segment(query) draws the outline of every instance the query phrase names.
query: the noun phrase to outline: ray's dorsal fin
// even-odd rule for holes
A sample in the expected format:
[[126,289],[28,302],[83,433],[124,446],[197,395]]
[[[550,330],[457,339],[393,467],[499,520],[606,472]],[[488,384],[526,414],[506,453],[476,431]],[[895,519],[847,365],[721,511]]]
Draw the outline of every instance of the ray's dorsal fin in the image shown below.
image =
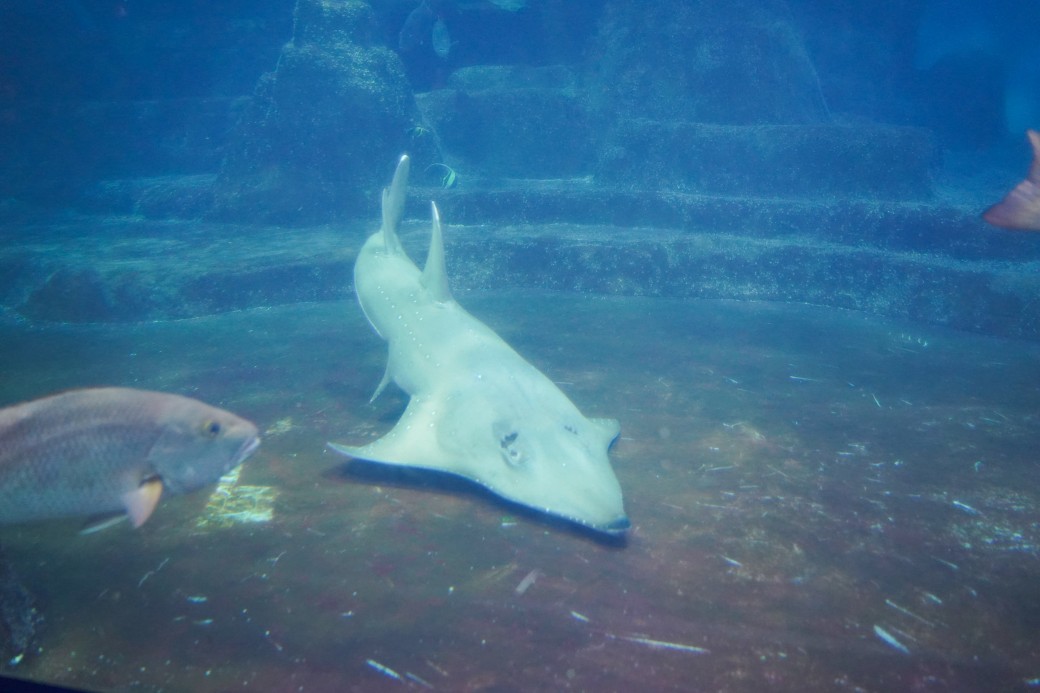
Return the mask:
[[1013,189],[998,203],[992,206],[983,213],[983,219],[993,225],[1008,229],[1040,231],[1040,132],[1028,129],[1027,134],[1033,150],[1033,159],[1028,176]]
[[431,202],[432,222],[431,239],[427,258],[422,275],[422,283],[435,302],[442,303],[453,301],[447,278],[442,229],[439,213],[435,203]]
[[385,250],[389,253],[404,253],[397,233],[398,225],[402,217],[407,190],[410,167],[410,158],[406,155],[401,156],[390,186],[382,192],[382,236]]

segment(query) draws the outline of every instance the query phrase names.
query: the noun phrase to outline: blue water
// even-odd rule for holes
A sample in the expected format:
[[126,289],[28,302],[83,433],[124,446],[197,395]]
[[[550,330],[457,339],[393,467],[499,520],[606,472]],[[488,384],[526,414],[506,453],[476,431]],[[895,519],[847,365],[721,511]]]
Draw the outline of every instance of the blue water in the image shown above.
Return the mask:
[[[990,228],[979,216],[1027,174],[1031,156],[1023,131],[1040,128],[1040,5],[1024,0],[890,3],[500,0],[178,3],[139,0],[0,3],[0,407],[74,387],[120,385],[188,394],[256,421],[264,446],[221,486],[163,502],[147,525],[78,536],[79,519],[0,528],[0,673],[92,690],[727,690],[1030,690],[1039,684],[1040,497],[1035,485],[1040,442],[1040,233]],[[620,541],[508,504],[461,480],[349,463],[324,449],[326,440],[362,444],[392,428],[408,398],[393,386],[371,404],[387,353],[353,299],[352,266],[359,247],[379,225],[379,195],[402,151],[411,154],[414,175],[401,238],[414,260],[424,258],[431,198],[445,219],[448,272],[457,300],[551,378],[588,416],[617,417],[623,430],[610,455],[633,527]]]

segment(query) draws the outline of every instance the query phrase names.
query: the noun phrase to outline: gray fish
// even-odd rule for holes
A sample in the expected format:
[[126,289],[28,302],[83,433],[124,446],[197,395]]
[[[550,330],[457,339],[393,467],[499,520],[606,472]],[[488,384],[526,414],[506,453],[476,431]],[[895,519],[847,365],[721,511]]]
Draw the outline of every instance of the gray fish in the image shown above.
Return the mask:
[[431,30],[431,45],[435,54],[442,59],[447,59],[454,44],[446,25],[442,19],[437,19]]
[[163,491],[173,494],[187,493],[213,483],[252,454],[260,444],[257,426],[231,413],[179,395],[124,388],[100,388],[75,390],[0,409],[0,525],[71,516],[126,515],[137,528],[153,513]]
[[431,8],[424,0],[407,17],[399,33],[398,44],[399,51],[406,53],[417,51],[425,46],[434,24],[436,20],[436,16]]

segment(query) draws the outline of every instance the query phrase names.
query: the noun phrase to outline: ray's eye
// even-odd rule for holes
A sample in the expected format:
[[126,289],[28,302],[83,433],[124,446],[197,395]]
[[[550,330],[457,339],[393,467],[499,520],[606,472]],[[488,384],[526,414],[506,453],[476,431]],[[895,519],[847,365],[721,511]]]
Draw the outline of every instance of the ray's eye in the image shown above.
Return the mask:
[[222,431],[222,426],[218,421],[212,420],[206,420],[202,426],[202,431],[208,438],[216,438]]
[[523,442],[518,441],[519,433],[508,421],[497,421],[492,424],[492,432],[500,447],[500,451],[504,460],[510,467],[517,468],[524,466],[528,461]]
[[510,466],[517,467],[524,463],[525,459],[521,448],[516,443],[518,436],[518,432],[513,432],[500,439],[501,451],[505,460]]

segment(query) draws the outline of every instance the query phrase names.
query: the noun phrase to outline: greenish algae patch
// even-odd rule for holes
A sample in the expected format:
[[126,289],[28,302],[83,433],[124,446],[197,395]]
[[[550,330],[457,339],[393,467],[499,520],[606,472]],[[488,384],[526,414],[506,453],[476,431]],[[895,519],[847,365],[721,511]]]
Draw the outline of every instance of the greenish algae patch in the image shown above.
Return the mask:
[[196,529],[208,530],[216,528],[225,528],[240,524],[271,522],[274,516],[274,502],[278,495],[277,489],[269,486],[238,484],[241,466],[222,476],[217,486],[210,496],[203,512],[196,521]]

